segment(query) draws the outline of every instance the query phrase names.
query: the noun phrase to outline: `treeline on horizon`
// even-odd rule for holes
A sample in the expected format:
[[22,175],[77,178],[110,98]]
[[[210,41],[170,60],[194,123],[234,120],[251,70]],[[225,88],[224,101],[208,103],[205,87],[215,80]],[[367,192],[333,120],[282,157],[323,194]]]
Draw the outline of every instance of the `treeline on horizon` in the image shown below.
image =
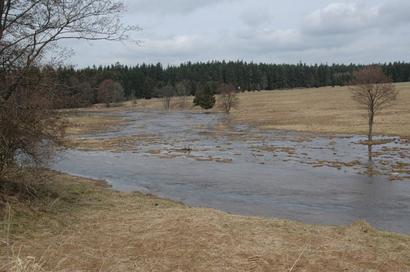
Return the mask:
[[[132,66],[118,64],[107,66],[91,67],[80,69],[75,69],[71,67],[62,67],[56,71],[62,86],[70,86],[64,90],[64,104],[60,107],[72,107],[85,106],[99,102],[96,98],[95,91],[100,83],[108,79],[118,82],[122,85],[125,99],[150,98],[161,96],[156,91],[165,86],[176,86],[179,82],[184,84],[189,94],[193,95],[206,84],[216,86],[221,83],[233,84],[241,91],[272,90],[298,88],[307,88],[329,86],[342,86],[347,84],[351,81],[353,72],[364,67],[366,65],[355,64],[309,65],[301,63],[297,64],[277,64],[251,63],[240,61],[213,61],[204,63],[185,63],[175,66],[164,67],[160,64],[143,64]],[[393,82],[405,82],[410,81],[410,63],[400,62],[377,64],[382,68],[385,74],[391,78]]]

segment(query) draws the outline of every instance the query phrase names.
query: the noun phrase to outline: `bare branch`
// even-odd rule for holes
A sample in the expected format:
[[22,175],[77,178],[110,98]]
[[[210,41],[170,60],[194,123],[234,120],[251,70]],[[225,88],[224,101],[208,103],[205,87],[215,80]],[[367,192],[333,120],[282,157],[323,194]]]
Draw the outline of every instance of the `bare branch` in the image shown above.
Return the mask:
[[118,15],[124,10],[123,5],[121,1],[105,0],[67,0],[63,1],[47,0],[28,0],[12,1],[0,0],[0,70],[7,71],[29,66],[36,62],[47,48],[58,41],[66,39],[105,40],[117,41],[128,39],[127,35],[129,31],[138,30],[139,28],[131,26],[124,26],[121,22]]
[[219,102],[219,106],[223,109],[226,114],[230,113],[232,109],[236,109],[239,105],[239,99],[237,95],[235,86],[234,86],[230,84],[223,84],[218,87],[217,92],[220,93]]
[[[59,88],[54,71],[41,64],[45,55],[57,45],[58,41],[66,39],[103,40],[120,41],[128,38],[127,33],[138,28],[122,25],[119,14],[124,10],[121,0],[0,0],[0,149],[0,178],[3,171],[16,164],[26,158],[32,163],[40,162],[45,156],[46,151],[60,140],[62,136],[62,123],[58,114],[53,110],[56,103],[54,94],[55,90]],[[106,87],[111,100],[116,101],[123,98],[122,88],[117,82]]]
[[351,86],[353,100],[357,102],[361,108],[366,109],[368,112],[369,129],[368,136],[369,143],[372,139],[374,119],[379,112],[393,103],[397,98],[399,92],[395,89],[391,79],[385,75],[380,67],[376,66],[369,66],[361,70],[355,72],[353,76],[352,87]]

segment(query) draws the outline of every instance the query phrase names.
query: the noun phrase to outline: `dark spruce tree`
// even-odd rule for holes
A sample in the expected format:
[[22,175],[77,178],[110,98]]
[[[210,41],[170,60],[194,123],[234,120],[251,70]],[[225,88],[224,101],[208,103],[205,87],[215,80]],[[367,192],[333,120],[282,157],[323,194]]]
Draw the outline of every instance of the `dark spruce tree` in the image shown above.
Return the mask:
[[205,86],[196,92],[195,97],[193,102],[195,106],[199,106],[204,109],[209,109],[213,108],[216,102],[216,98],[215,97],[214,92],[211,87],[210,84],[206,84]]

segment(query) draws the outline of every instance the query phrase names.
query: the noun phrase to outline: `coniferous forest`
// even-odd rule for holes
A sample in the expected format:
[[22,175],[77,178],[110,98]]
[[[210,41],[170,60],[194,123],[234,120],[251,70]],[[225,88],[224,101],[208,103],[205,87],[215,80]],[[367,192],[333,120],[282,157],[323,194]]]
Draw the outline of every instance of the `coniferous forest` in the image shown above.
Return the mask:
[[[363,68],[363,65],[353,64],[335,64],[331,65],[323,64],[318,65],[296,64],[279,64],[249,63],[241,61],[214,61],[203,63],[185,63],[175,66],[169,66],[165,67],[160,64],[144,64],[133,66],[126,66],[118,63],[110,66],[89,67],[84,69],[60,68],[56,71],[59,81],[70,87],[62,90],[64,99],[63,107],[71,107],[84,106],[98,102],[94,93],[100,83],[107,79],[116,81],[122,85],[124,95],[126,99],[161,97],[157,90],[165,86],[175,86],[179,83],[183,83],[189,94],[193,95],[206,84],[215,86],[220,83],[227,83],[235,85],[241,91],[270,90],[298,88],[307,88],[327,86],[342,86],[347,84],[351,81],[352,73],[357,70]],[[403,82],[410,81],[410,63],[396,62],[395,63],[379,64],[385,73],[395,82]]]

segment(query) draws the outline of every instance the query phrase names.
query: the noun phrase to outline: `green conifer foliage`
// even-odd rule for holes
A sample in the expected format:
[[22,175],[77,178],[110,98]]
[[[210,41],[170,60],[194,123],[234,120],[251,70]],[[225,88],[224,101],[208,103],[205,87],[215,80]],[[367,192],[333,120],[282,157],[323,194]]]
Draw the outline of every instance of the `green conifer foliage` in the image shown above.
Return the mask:
[[213,108],[216,102],[216,99],[213,91],[209,85],[210,84],[206,84],[205,87],[196,92],[195,96],[194,101],[193,100],[195,106],[199,106],[204,109],[209,109]]

